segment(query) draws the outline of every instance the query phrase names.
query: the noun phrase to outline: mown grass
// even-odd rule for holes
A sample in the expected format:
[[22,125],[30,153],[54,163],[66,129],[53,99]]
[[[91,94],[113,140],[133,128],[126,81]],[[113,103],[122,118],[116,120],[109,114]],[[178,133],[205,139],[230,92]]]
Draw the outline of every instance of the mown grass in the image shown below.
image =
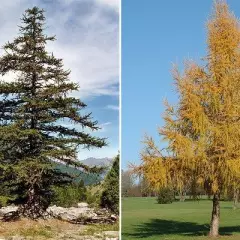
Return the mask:
[[[146,239],[153,240],[157,239],[164,240],[204,240],[209,239],[208,234],[212,203],[208,200],[177,202],[170,204],[157,204],[155,198],[123,198],[122,203],[123,208],[122,215],[122,240],[139,239]],[[221,212],[220,231],[221,237],[218,239],[225,240],[240,240],[240,209],[233,210],[231,202],[221,202]]]

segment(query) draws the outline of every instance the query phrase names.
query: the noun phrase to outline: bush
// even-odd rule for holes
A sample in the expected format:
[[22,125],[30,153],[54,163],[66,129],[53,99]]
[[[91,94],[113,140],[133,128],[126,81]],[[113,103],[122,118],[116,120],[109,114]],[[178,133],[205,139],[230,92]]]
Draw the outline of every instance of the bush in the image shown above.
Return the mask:
[[88,189],[87,194],[86,202],[92,207],[99,207],[101,200],[101,190],[99,190],[93,191],[92,189]]
[[101,206],[109,209],[115,213],[119,214],[119,154],[115,159],[113,163],[113,165],[111,169],[107,175],[104,181],[103,187],[103,191],[101,196],[100,203]]
[[0,207],[6,207],[8,203],[9,200],[13,200],[11,198],[6,196],[0,195]]
[[70,207],[75,205],[80,202],[88,200],[87,199],[87,191],[83,181],[79,181],[81,182],[77,184],[75,183],[71,184],[64,187],[56,187],[54,188],[55,196],[53,201],[52,204],[55,204],[62,207]]
[[168,204],[173,202],[174,200],[174,193],[172,189],[168,188],[164,188],[160,189],[160,190],[158,194],[157,199],[158,204]]

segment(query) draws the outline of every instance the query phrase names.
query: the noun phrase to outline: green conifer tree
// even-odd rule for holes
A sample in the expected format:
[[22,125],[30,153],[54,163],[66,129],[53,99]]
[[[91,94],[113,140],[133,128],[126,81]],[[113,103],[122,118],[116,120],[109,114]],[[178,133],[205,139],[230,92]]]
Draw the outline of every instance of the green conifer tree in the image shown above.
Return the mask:
[[[15,203],[20,204],[20,213],[31,218],[36,218],[42,215],[50,203],[53,185],[58,185],[70,180],[68,174],[62,173],[55,168],[54,162],[58,161],[80,167],[88,171],[95,171],[99,170],[95,168],[89,168],[77,161],[77,151],[80,146],[88,148],[95,147],[100,148],[106,145],[105,139],[95,137],[85,131],[86,128],[93,131],[99,129],[97,121],[92,120],[91,113],[85,115],[82,110],[87,106],[78,98],[70,97],[68,94],[79,89],[78,85],[69,80],[70,71],[63,70],[63,61],[46,51],[46,44],[50,41],[54,41],[56,37],[49,37],[44,34],[44,26],[45,22],[44,11],[36,7],[31,9],[27,9],[21,20],[23,24],[20,28],[20,35],[11,42],[6,43],[3,48],[5,52],[0,59],[0,72],[2,76],[8,73],[13,73],[17,76],[9,82],[4,81],[0,81],[0,158],[2,169],[4,169],[4,176],[2,180],[7,181],[8,185],[15,196]],[[68,120],[78,127],[68,127],[61,125],[61,120]]]
[[115,159],[111,168],[104,181],[103,188],[104,186],[104,189],[101,196],[101,206],[104,207],[108,208],[114,212],[117,213],[119,213],[119,154],[118,154]]

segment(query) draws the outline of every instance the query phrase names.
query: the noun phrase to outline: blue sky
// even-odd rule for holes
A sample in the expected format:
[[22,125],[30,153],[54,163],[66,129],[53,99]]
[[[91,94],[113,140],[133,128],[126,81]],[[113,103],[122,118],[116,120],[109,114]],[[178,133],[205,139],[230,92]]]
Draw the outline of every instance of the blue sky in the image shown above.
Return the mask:
[[[118,153],[119,147],[119,142],[118,138],[119,132],[119,69],[119,48],[118,44],[119,36],[119,0],[15,0],[2,0],[0,7],[0,28],[1,32],[0,39],[0,47],[8,41],[12,41],[18,34],[18,25],[20,25],[20,19],[26,9],[35,6],[45,9],[46,23],[46,33],[51,36],[56,35],[56,41],[47,46],[47,50],[54,53],[56,57],[62,58],[65,68],[71,70],[70,79],[80,84],[80,91],[72,94],[79,98],[88,105],[86,112],[92,112],[93,119],[98,121],[102,130],[93,134],[100,137],[107,137],[108,146],[101,149],[81,150],[79,153],[79,159],[82,160],[88,157],[94,157],[98,158],[107,157],[113,157]],[[14,75],[10,74],[4,77],[6,81],[11,81]],[[67,121],[62,124],[68,125]]]
[[[140,163],[140,152],[142,148],[141,140],[143,139],[144,133],[147,133],[159,141],[157,132],[157,128],[163,124],[161,117],[164,110],[163,103],[163,99],[166,98],[172,103],[176,103],[178,99],[174,90],[171,72],[172,64],[175,63],[181,65],[183,61],[189,59],[198,60],[206,55],[206,23],[213,8],[213,1],[209,0],[196,1],[188,0],[177,1],[175,0],[162,1],[156,0],[122,0],[122,166],[125,170],[129,162]],[[240,17],[240,2],[235,0],[228,0],[229,7],[234,12],[236,16]]]

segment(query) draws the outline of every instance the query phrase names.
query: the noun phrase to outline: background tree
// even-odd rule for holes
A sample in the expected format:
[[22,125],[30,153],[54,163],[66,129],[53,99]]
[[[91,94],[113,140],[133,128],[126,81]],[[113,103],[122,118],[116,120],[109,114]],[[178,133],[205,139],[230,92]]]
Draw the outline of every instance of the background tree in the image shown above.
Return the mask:
[[184,184],[185,178],[189,173],[193,173],[197,184],[204,186],[207,191],[213,195],[213,204],[211,221],[210,226],[210,235],[216,237],[219,233],[220,203],[219,204],[221,194],[228,188],[237,182],[240,176],[240,73],[239,69],[240,65],[240,34],[239,23],[232,13],[229,12],[227,4],[222,1],[216,1],[214,13],[208,23],[208,53],[203,66],[201,66],[191,61],[185,63],[184,73],[181,75],[175,67],[174,71],[174,75],[176,87],[179,94],[179,102],[177,106],[173,107],[166,103],[166,112],[164,117],[165,123],[164,127],[159,130],[160,134],[168,143],[167,151],[160,151],[152,139],[148,137],[145,140],[145,148],[142,154],[142,165],[135,168],[136,172],[143,172],[152,186],[158,189],[168,185],[175,185],[179,190]]
[[122,171],[121,178],[122,182],[121,183],[121,187],[122,197],[128,197],[129,195],[129,190],[133,187],[134,183],[134,181],[132,173],[128,170],[124,171],[123,169]]
[[140,187],[141,191],[142,198],[143,197],[147,197],[152,195],[152,192],[150,186],[149,188],[149,184],[146,177],[144,175],[140,177],[139,182]]
[[[22,20],[22,25],[20,28],[20,35],[11,42],[6,43],[3,48],[5,53],[0,59],[0,72],[2,76],[12,72],[14,76],[9,82],[2,80],[0,83],[0,157],[1,165],[4,170],[4,180],[8,183],[12,194],[16,197],[14,202],[20,205],[20,212],[24,215],[34,218],[41,216],[49,204],[52,196],[52,186],[62,184],[71,180],[68,175],[63,173],[56,169],[53,161],[58,161],[80,167],[88,171],[98,170],[95,168],[91,169],[79,162],[77,156],[79,146],[88,148],[95,147],[101,148],[106,145],[105,139],[94,137],[84,129],[98,130],[97,122],[92,120],[91,113],[85,114],[82,110],[87,106],[80,99],[68,96],[73,91],[77,91],[79,87],[77,84],[70,82],[69,77],[70,71],[63,69],[63,64],[62,60],[55,57],[46,51],[46,46],[47,42],[55,40],[55,37],[49,37],[44,34],[44,26],[45,22],[44,11],[36,7],[26,10]],[[61,120],[68,120],[77,127],[67,127],[61,124]]]
[[233,209],[237,209],[238,208],[239,200],[240,187],[239,182],[236,182],[233,187]]
[[101,196],[101,206],[109,209],[118,214],[119,212],[119,156],[118,154],[114,161],[111,169],[107,175],[104,181],[103,187],[104,189]]

